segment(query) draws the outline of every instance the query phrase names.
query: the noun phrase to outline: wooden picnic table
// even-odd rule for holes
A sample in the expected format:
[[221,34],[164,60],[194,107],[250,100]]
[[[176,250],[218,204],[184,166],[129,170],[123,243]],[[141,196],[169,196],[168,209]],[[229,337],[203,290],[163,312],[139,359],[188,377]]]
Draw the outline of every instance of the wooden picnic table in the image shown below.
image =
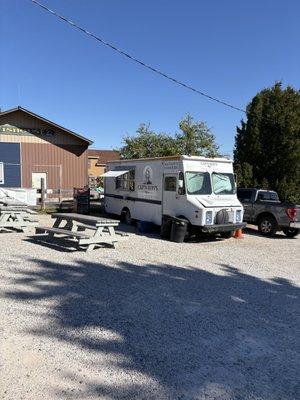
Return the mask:
[[96,245],[103,244],[109,244],[115,247],[115,245],[119,240],[120,236],[126,236],[115,232],[115,227],[119,225],[119,221],[102,217],[91,216],[74,213],[55,213],[51,216],[55,220],[52,227],[36,227],[36,232],[46,232],[51,238],[56,234],[63,235],[62,239],[70,237],[78,241],[79,246],[87,245],[86,251],[93,250]]
[[0,230],[14,229],[18,229],[24,232],[26,231],[28,227],[35,226],[39,223],[37,220],[32,219],[32,215],[37,213],[36,212],[25,207],[5,206],[0,206]]

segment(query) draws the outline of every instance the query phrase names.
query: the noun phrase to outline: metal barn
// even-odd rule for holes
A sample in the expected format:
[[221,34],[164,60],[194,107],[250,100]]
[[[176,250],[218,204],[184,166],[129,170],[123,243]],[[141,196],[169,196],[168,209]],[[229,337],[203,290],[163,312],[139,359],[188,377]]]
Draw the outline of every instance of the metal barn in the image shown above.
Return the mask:
[[17,107],[0,113],[0,187],[40,188],[40,178],[44,178],[47,190],[54,193],[58,193],[60,197],[68,197],[75,187],[83,187],[88,184],[88,162],[87,149],[92,142],[88,139],[38,115],[21,107]]

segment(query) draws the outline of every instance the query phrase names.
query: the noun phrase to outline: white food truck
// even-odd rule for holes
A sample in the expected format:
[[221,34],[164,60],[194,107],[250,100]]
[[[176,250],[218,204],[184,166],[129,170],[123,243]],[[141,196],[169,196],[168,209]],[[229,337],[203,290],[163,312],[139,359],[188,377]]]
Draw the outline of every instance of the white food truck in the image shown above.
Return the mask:
[[188,221],[190,231],[214,234],[219,234],[225,238],[232,236],[235,230],[244,227],[243,218],[243,208],[236,195],[236,187],[232,161],[224,158],[206,158],[195,156],[187,156],[183,156],[113,161],[107,163],[106,171],[103,175],[105,179],[104,203],[106,212],[122,216],[126,223],[130,223],[132,219],[151,222],[161,226],[163,216],[169,216],[181,218]]

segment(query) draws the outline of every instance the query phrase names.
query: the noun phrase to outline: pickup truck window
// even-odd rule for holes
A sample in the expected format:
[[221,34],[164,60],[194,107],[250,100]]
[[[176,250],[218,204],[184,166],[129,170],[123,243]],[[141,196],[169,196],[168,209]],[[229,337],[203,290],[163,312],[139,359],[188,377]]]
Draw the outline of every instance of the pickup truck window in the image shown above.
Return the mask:
[[197,172],[186,172],[186,185],[188,194],[194,195],[211,194],[211,186],[210,177],[209,173]]
[[237,189],[237,196],[239,200],[243,202],[244,201],[251,201],[252,197],[253,190],[241,189]]
[[279,200],[278,196],[276,192],[263,191],[259,191],[258,193],[257,200],[260,201],[273,201],[278,202]]
[[212,180],[213,190],[215,194],[234,194],[236,191],[234,178],[233,174],[227,173],[229,174],[223,173],[213,173],[212,176]]

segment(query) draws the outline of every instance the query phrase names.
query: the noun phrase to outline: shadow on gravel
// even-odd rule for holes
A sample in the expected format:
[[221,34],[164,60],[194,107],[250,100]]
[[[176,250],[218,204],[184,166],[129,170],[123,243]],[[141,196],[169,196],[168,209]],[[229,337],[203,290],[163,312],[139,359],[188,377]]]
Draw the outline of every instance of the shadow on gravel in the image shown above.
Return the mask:
[[292,238],[289,238],[282,233],[284,232],[277,232],[274,236],[268,237],[264,236],[255,228],[253,228],[248,226],[244,229],[244,233],[254,236],[256,236],[260,237],[264,239],[276,239],[287,240],[291,240],[296,239],[296,237]]
[[[48,235],[40,234],[39,235],[35,234],[36,235],[29,236],[24,240],[28,242],[32,243],[58,251],[63,252],[85,251],[86,247],[84,246],[78,246],[78,242],[69,239],[65,237],[49,237]],[[147,233],[143,232],[139,232],[137,227],[133,225],[129,226],[121,223],[116,230],[116,232],[130,234],[135,234],[139,236],[143,236],[155,240],[164,240],[168,241],[168,239],[163,239],[160,235],[160,227],[155,227],[152,232]],[[226,239],[216,237],[214,236],[204,235],[200,237],[194,236],[187,240],[188,243],[199,243],[218,242],[226,240]],[[101,244],[95,246],[95,248],[108,247],[112,247],[109,245]]]
[[[74,382],[75,392],[63,398],[88,398],[92,396],[108,399],[169,399],[194,400],[198,399],[239,400],[249,399],[272,400],[290,400],[299,398],[300,390],[299,379],[299,300],[300,290],[287,280],[276,278],[269,282],[242,273],[236,268],[226,265],[219,265],[221,274],[217,275],[200,269],[148,264],[141,266],[120,262],[114,267],[86,261],[79,261],[75,264],[58,264],[48,261],[32,259],[37,264],[34,270],[19,269],[16,273],[11,292],[7,292],[5,296],[18,301],[38,302],[47,299],[51,300],[50,319],[33,334],[57,339],[57,347],[62,340],[75,346],[74,352],[92,352],[107,356],[111,363],[109,372],[114,378],[114,369],[122,370],[126,377],[126,384],[113,378],[111,382],[95,378],[99,372],[95,372],[92,377],[81,375],[76,364],[73,369],[79,380]],[[89,367],[97,371],[107,368],[100,363]],[[100,332],[114,332],[109,341]],[[98,334],[88,335],[89,328]],[[80,393],[75,394],[81,380]],[[137,379],[145,375],[146,381]],[[158,389],[153,386],[153,381],[157,383]],[[57,392],[57,398],[62,398]]]

